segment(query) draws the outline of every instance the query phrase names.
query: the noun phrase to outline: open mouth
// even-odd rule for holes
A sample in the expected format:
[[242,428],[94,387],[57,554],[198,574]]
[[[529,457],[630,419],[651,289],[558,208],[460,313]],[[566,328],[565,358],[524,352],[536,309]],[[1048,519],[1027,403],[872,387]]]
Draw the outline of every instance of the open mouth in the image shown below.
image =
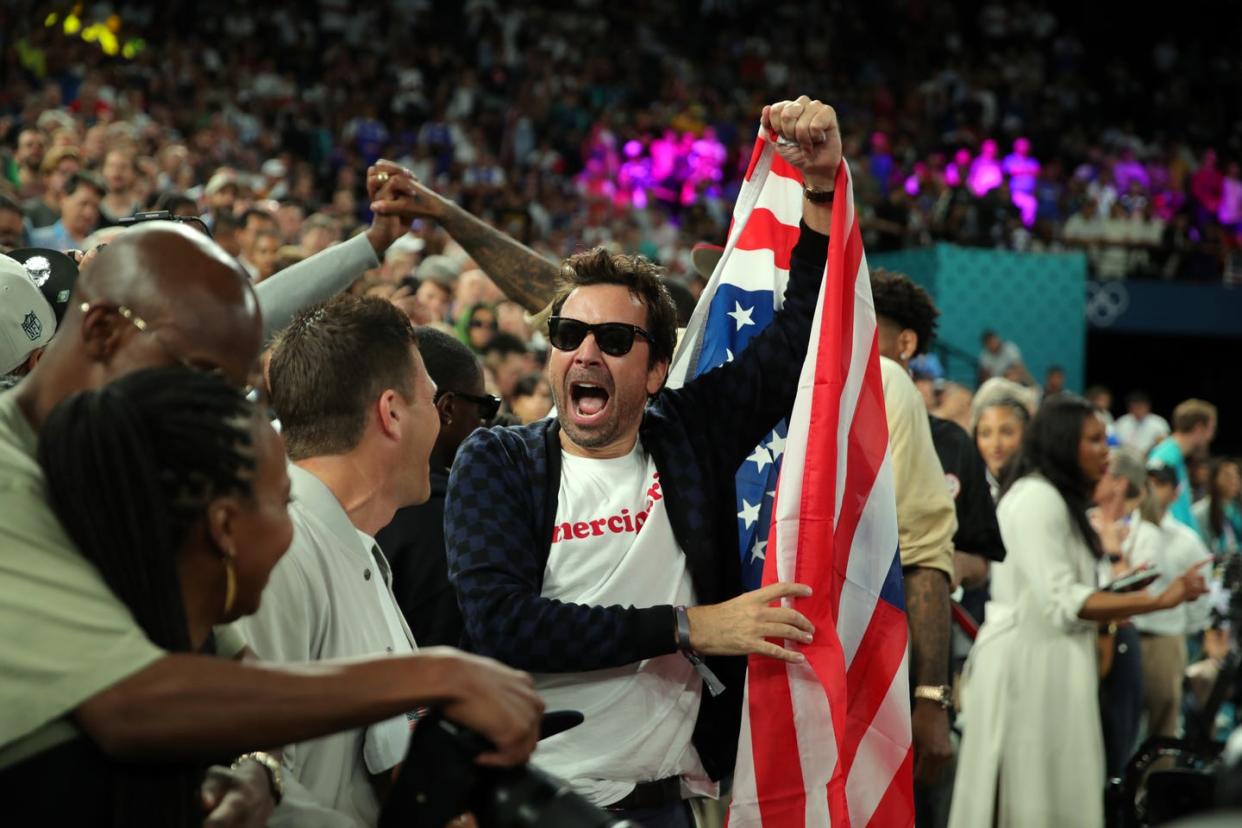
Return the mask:
[[602,419],[610,399],[610,393],[602,386],[597,384],[585,382],[571,382],[570,387],[571,410],[576,422],[581,425],[589,425]]

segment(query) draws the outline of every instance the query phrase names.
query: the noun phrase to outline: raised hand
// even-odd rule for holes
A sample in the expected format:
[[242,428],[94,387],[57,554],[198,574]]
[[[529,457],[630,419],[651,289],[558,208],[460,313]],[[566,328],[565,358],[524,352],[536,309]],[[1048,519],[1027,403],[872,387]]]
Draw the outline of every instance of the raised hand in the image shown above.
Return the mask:
[[762,125],[778,139],[778,147],[785,159],[801,171],[808,186],[818,190],[831,190],[834,186],[836,171],[842,157],[842,142],[836,114],[832,107],[804,95],[793,101],[783,101],[765,106],[762,115]]

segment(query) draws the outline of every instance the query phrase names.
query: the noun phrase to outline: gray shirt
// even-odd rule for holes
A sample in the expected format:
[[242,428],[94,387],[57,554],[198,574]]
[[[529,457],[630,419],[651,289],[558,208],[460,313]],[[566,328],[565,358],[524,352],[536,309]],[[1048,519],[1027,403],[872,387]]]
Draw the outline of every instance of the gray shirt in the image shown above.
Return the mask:
[[274,334],[289,323],[298,311],[310,305],[337,295],[366,271],[379,265],[374,249],[365,235],[359,235],[340,244],[335,245],[283,270],[255,286],[263,318],[264,338],[266,343]]
[[[273,570],[258,613],[239,622],[251,647],[263,661],[298,662],[410,654],[417,648],[392,594],[390,568],[374,540],[356,528],[329,488],[310,472],[290,464],[293,501],[289,509],[294,527],[293,543]],[[275,812],[269,825],[328,826],[377,824],[380,804],[369,777],[388,771],[403,760],[411,727],[403,715],[366,727],[286,747],[283,758],[287,774],[295,779],[298,787]]]

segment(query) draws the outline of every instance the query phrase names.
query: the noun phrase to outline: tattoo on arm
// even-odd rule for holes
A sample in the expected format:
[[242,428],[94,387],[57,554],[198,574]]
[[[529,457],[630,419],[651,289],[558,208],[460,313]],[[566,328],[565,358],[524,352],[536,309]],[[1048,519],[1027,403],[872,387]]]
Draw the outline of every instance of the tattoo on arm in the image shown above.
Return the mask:
[[560,268],[510,236],[492,227],[457,205],[447,201],[439,221],[445,229],[478,264],[507,296],[520,304],[530,313],[539,312],[552,300]]
[[943,572],[932,568],[915,567],[904,570],[905,592],[911,648],[911,672],[915,684],[936,686],[948,684],[950,627],[951,619],[948,579]]

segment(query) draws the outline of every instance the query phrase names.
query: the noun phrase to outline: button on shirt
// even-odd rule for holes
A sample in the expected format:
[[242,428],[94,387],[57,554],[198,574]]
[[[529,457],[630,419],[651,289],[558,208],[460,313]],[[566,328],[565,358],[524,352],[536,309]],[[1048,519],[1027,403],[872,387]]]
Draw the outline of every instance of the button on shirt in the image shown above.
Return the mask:
[[[330,489],[314,475],[292,464],[289,469],[294,500],[289,510],[294,527],[293,543],[272,572],[259,612],[242,622],[249,643],[262,660],[294,662],[410,654],[417,649],[392,595],[390,570],[375,540],[356,529]],[[289,774],[297,780],[295,790],[274,813],[270,826],[376,825],[380,804],[369,777],[389,770],[403,760],[409,737],[409,722],[404,715],[374,725],[286,747],[283,760]]]

